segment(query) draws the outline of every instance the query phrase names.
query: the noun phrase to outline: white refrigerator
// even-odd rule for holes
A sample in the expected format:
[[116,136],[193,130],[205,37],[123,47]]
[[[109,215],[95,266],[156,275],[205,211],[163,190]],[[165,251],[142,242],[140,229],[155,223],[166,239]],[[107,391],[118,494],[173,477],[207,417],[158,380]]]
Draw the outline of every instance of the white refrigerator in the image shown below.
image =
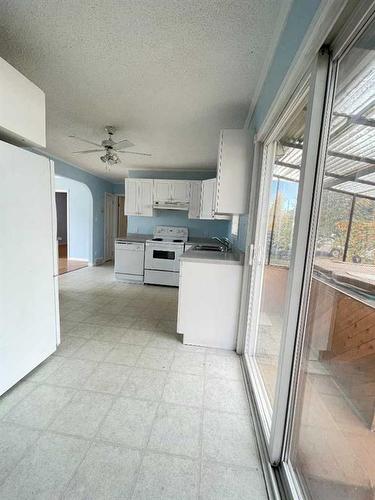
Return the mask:
[[44,157],[0,141],[0,395],[4,393],[55,351],[60,341],[58,296],[58,269],[56,235],[56,216],[54,186],[54,163]]

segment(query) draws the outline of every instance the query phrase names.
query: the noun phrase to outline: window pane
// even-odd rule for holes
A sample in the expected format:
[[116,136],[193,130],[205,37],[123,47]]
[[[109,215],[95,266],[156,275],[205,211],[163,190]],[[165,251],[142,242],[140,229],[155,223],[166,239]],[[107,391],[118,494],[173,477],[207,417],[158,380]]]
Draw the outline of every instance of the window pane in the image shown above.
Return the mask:
[[295,427],[291,462],[311,498],[329,500],[348,498],[355,500],[369,500],[374,498],[375,469],[375,216],[375,33],[372,25],[340,62],[325,171],[314,266],[306,329],[306,347],[302,366],[303,376],[297,403],[297,420]]
[[375,264],[375,200],[356,197],[353,212],[352,227],[351,225],[348,253],[348,260],[356,263]]
[[287,304],[287,288],[291,257],[295,217],[299,184],[299,174],[301,164],[308,94],[307,89],[305,95],[281,132],[278,141],[273,145],[275,153],[273,158],[270,192],[266,207],[262,207],[262,213],[267,213],[267,225],[264,264],[262,268],[262,279],[260,295],[260,311],[258,323],[255,357],[266,391],[269,403],[273,407],[282,334],[285,320],[285,308]]
[[347,235],[350,214],[353,196],[327,190],[323,190],[322,203],[316,251],[316,255],[322,258],[329,258],[333,260],[343,260],[345,246]]

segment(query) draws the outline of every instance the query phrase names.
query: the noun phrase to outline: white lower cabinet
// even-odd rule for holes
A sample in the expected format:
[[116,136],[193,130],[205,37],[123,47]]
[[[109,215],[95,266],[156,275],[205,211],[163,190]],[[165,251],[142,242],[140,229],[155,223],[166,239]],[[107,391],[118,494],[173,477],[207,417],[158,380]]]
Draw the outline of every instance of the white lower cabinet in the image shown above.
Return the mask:
[[238,320],[240,301],[243,266],[222,263],[182,261],[180,267],[178,313],[177,332],[183,335],[184,344],[232,350],[236,349]]

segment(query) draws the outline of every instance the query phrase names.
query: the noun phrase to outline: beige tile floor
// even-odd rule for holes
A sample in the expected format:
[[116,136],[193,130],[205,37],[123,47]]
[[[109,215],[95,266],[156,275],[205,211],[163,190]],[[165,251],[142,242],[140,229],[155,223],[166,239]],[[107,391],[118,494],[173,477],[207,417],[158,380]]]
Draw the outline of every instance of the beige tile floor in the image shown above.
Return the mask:
[[176,333],[177,290],[172,288],[133,285],[115,282],[111,266],[81,269],[60,277],[61,324],[62,342],[56,353],[0,399],[0,498],[4,500],[29,499],[194,499],[267,499],[238,356],[233,353],[184,346]]

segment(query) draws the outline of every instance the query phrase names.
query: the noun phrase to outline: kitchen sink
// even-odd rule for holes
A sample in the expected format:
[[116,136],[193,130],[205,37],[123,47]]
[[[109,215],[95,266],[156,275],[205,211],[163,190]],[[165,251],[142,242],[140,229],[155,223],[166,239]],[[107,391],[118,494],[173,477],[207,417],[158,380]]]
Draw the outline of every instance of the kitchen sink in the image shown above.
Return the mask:
[[213,245],[205,244],[199,244],[192,247],[192,250],[201,251],[208,251],[225,252],[226,250],[224,246]]

